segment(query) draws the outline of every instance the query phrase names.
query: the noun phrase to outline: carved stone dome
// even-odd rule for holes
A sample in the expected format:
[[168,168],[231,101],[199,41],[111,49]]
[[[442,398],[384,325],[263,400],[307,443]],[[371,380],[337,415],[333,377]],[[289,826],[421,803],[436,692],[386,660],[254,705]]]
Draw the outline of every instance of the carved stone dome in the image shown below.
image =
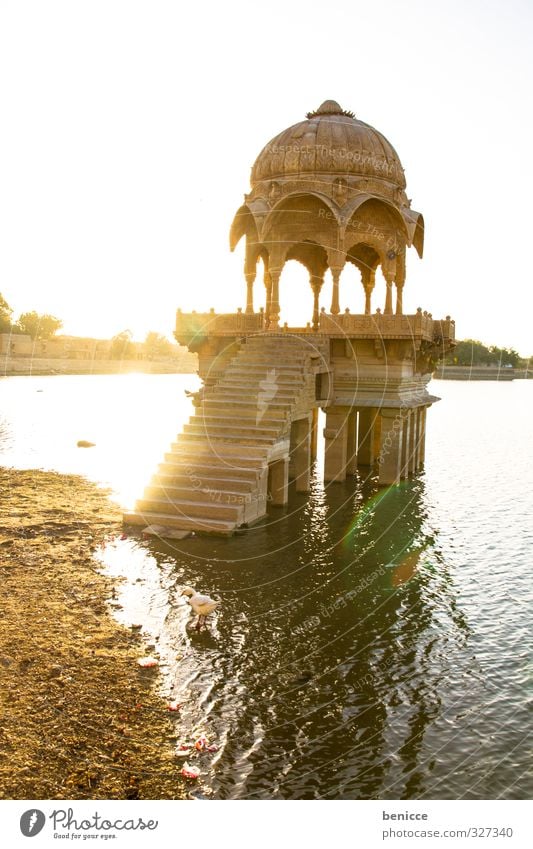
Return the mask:
[[373,127],[355,118],[354,114],[343,109],[336,101],[326,100],[316,111],[308,113],[306,120],[289,127],[270,141],[258,156],[252,169],[251,180],[252,188],[265,181],[301,178],[306,175],[335,174],[341,177],[358,177],[382,180],[389,185],[405,189],[405,175],[398,155],[388,140]]

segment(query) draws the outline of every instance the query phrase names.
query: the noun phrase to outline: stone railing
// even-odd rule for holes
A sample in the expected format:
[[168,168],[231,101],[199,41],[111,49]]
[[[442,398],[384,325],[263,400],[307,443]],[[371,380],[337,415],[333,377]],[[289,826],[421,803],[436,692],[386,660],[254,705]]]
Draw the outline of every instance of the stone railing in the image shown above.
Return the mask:
[[370,315],[352,314],[348,311],[336,316],[328,314],[323,309],[320,315],[320,321],[319,328],[320,332],[333,335],[368,338],[386,338],[393,339],[420,338],[430,341],[441,339],[453,340],[455,336],[455,323],[448,317],[444,320],[434,320],[431,314],[418,309],[414,315],[385,315],[379,311]]
[[[352,314],[347,310],[341,315],[328,315],[323,307],[320,316],[318,332],[332,336],[341,336],[365,338],[404,339],[416,338],[431,342],[453,342],[455,338],[455,322],[448,316],[442,320],[434,320],[431,314],[418,309],[414,315],[386,315],[378,311],[372,315]],[[176,337],[179,342],[188,346],[200,343],[209,336],[237,336],[255,333],[265,330],[264,310],[257,313],[245,313],[239,310],[235,313],[217,314],[213,309],[206,313],[183,313],[178,309],[176,317]],[[285,325],[276,329],[276,333],[306,334],[314,332],[309,324],[304,327],[292,327]]]
[[256,332],[262,330],[264,325],[264,316],[263,312],[247,314],[239,310],[235,313],[223,314],[216,314],[213,309],[206,313],[198,313],[194,311],[190,313],[183,313],[178,308],[176,316],[176,325],[175,334],[179,342],[188,345],[193,339],[198,341],[211,335],[226,335],[230,336]]

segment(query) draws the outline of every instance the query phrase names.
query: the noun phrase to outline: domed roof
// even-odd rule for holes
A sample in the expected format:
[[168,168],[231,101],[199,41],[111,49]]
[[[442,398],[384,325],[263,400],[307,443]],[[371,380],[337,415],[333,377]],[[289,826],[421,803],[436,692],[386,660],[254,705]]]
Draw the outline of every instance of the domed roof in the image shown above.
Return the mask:
[[307,114],[307,119],[288,128],[271,140],[259,154],[252,169],[251,180],[252,187],[260,181],[325,173],[346,176],[352,175],[382,179],[404,189],[406,184],[403,169],[397,153],[385,137],[371,126],[355,118],[353,113],[343,110],[336,101],[327,100],[315,111]]

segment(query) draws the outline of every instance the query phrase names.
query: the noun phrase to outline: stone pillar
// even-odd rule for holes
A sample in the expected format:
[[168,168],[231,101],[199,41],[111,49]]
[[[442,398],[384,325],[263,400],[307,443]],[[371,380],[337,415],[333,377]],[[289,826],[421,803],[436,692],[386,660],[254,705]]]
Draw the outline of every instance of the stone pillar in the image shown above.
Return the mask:
[[403,315],[403,284],[400,285],[397,281],[396,284],[396,315]]
[[283,506],[287,504],[288,500],[288,476],[289,462],[288,457],[273,462],[269,466],[269,476],[268,487],[270,498],[270,504],[274,506]]
[[357,472],[357,411],[353,410],[348,416],[347,427],[347,466],[346,471],[348,475],[355,475]]
[[246,313],[249,314],[254,312],[253,305],[253,284],[255,280],[256,274],[254,270],[254,272],[245,273],[247,288]]
[[419,469],[424,466],[425,456],[426,419],[427,407],[419,407],[419,416],[417,438],[417,468]]
[[312,322],[313,330],[317,331],[319,327],[319,297],[323,282],[323,276],[311,274],[310,279],[311,286],[313,293],[313,313]]
[[402,452],[401,457],[401,478],[408,478],[410,470],[410,461],[409,452],[411,428],[413,423],[413,417],[411,409],[405,409],[402,411],[403,425]]
[[331,268],[331,272],[333,281],[332,298],[331,306],[330,310],[331,314],[336,315],[340,314],[339,295],[339,281],[342,268]]
[[403,315],[403,289],[406,277],[405,254],[405,246],[397,253],[396,264],[396,273],[395,277],[396,289],[396,315]]
[[409,474],[415,474],[418,468],[417,461],[417,440],[419,415],[419,408],[414,408],[411,413],[410,427],[408,441],[408,454]]
[[386,297],[384,311],[385,315],[393,314],[393,304],[392,295],[393,279],[391,274],[388,272],[384,274],[386,282]]
[[402,441],[403,422],[399,409],[393,409],[381,408],[380,414],[381,420],[381,439],[380,452],[378,457],[379,471],[379,485],[385,485],[397,484],[400,480],[402,449]]
[[279,297],[279,281],[281,273],[281,268],[277,268],[273,269],[270,269],[270,275],[272,283],[271,290],[271,298],[269,327],[275,329],[279,327],[280,308]]
[[311,435],[311,461],[315,461],[317,456],[318,442],[318,424],[319,408],[313,408],[312,412]]
[[291,444],[290,448],[291,462],[290,462],[292,474],[296,482],[296,492],[309,492],[310,488],[311,442],[311,427],[310,422],[311,416],[307,417],[293,422],[291,429]]
[[374,417],[374,428],[373,426],[374,435],[373,444],[374,458],[377,458],[379,454],[381,442],[381,417],[376,409]]
[[374,443],[374,435],[377,411],[373,408],[366,407],[359,410],[358,444],[357,457],[357,462],[359,466],[372,466],[375,460]]
[[345,412],[334,408],[331,408],[326,411],[326,426],[324,430],[325,444],[325,457],[324,480],[331,482],[343,482],[346,478],[347,452],[347,435],[348,431],[347,422],[347,416]]
[[375,270],[369,269],[362,273],[362,281],[365,293],[365,315],[371,315],[371,297],[375,284]]
[[265,318],[265,328],[268,328],[270,322],[271,310],[272,284],[271,276],[269,270],[265,268],[264,275],[264,283],[266,291]]

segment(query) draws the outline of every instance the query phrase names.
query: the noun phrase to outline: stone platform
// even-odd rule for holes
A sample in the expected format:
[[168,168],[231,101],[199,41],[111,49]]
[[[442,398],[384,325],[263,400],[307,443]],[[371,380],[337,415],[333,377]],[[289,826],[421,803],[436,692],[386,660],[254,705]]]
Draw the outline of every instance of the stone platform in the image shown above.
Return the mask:
[[[266,514],[267,508],[287,505],[289,479],[295,479],[297,492],[308,492],[311,468],[319,437],[325,440],[325,481],[342,482],[360,466],[368,471],[375,467],[381,485],[391,485],[418,471],[424,463],[426,409],[438,399],[427,392],[433,358],[441,355],[441,347],[449,348],[454,322],[434,320],[420,311],[413,316],[321,316],[322,333],[305,328],[257,329],[262,315],[178,314],[177,337],[199,355],[200,375],[205,383],[196,400],[196,412],[169,450],[133,512],[125,515],[125,523],[164,529],[230,535],[240,527],[257,521]],[[326,427],[320,435],[317,426],[319,407],[326,412]]]

